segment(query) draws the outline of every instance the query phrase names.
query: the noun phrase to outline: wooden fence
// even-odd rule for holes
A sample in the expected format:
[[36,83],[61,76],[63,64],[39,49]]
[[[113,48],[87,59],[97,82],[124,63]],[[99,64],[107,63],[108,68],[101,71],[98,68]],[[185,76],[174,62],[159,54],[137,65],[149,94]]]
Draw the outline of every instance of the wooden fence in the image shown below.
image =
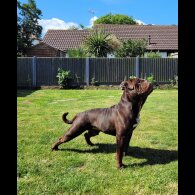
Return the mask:
[[92,79],[93,78],[101,84],[119,84],[125,77],[134,76],[146,78],[152,74],[154,75],[155,79],[158,83],[170,83],[174,76],[178,74],[178,58],[134,58],[136,57],[128,58],[79,58],[49,57],[24,57],[20,58],[17,58],[17,87],[33,87],[58,85],[56,76],[58,72],[58,68],[61,68],[65,70],[70,70],[75,79],[74,78],[74,83],[80,84],[84,84],[89,85]]

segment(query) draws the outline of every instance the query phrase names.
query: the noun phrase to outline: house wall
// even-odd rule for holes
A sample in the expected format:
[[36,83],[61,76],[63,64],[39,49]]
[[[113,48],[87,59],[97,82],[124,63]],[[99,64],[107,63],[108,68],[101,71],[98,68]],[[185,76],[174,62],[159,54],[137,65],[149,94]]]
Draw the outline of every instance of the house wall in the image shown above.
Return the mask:
[[30,57],[36,56],[39,57],[58,57],[63,56],[63,52],[51,47],[46,44],[42,43],[38,44],[32,47],[27,50],[27,56]]
[[171,52],[170,57],[174,58],[178,58],[178,52],[174,52],[176,53],[172,53]]
[[162,56],[160,57],[166,58],[167,56],[167,52],[160,52],[158,53]]

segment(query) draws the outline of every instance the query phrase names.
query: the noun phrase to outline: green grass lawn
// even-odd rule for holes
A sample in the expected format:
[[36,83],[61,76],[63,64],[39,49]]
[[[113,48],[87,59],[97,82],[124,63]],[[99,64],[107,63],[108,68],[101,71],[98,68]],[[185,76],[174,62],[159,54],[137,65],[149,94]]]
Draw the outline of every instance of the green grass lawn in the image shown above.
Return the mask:
[[115,149],[116,151],[115,137],[101,133],[97,136],[90,139],[96,145],[92,147],[87,145],[82,135],[71,141],[60,146],[62,150],[51,152],[51,145],[67,130],[70,125],[64,123],[61,117],[64,112],[69,112],[68,119],[70,119],[78,112],[93,108],[104,107],[109,107],[119,102],[122,92],[121,90],[52,90],[51,89],[34,91],[26,90],[18,90],[17,107],[17,125],[18,129],[17,138],[18,147],[17,169],[18,174],[17,181],[17,186],[18,194],[47,195],[83,194],[98,195],[155,195],[160,194],[165,195],[174,194],[178,194],[178,162],[177,158],[178,132],[178,90],[154,90],[145,103],[141,112],[141,122],[135,130],[130,145],[130,154],[122,159],[127,168],[119,170],[116,168]]

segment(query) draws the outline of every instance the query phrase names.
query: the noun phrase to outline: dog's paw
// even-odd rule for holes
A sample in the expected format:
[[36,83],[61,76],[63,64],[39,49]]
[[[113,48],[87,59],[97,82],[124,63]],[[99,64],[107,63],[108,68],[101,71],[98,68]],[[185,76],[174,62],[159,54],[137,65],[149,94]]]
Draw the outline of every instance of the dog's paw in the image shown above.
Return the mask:
[[58,149],[58,147],[54,146],[52,146],[51,149],[53,151],[57,151]]
[[95,143],[94,145],[91,141],[90,143],[86,143],[90,146],[95,146]]
[[130,152],[128,151],[124,152],[123,151],[123,156],[129,156],[130,154]]
[[127,166],[123,164],[120,165],[117,165],[117,169],[120,169],[118,170],[125,168]]
[[90,140],[90,138],[89,138],[87,133],[85,133],[84,136],[86,141],[89,146],[94,146],[94,145]]

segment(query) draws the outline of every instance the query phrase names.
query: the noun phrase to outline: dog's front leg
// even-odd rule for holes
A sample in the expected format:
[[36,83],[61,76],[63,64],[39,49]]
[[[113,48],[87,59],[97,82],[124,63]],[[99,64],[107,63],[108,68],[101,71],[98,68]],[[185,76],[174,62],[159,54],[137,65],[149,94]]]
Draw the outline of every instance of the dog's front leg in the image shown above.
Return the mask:
[[126,138],[124,149],[124,152],[123,150],[125,157],[128,153],[128,150],[130,142],[133,132],[131,132]]
[[117,159],[116,157],[117,163],[117,168],[121,168],[125,166],[124,165],[122,162],[124,148],[126,144],[126,142],[127,140],[125,136],[117,135],[116,136],[116,142],[117,146],[116,155]]

